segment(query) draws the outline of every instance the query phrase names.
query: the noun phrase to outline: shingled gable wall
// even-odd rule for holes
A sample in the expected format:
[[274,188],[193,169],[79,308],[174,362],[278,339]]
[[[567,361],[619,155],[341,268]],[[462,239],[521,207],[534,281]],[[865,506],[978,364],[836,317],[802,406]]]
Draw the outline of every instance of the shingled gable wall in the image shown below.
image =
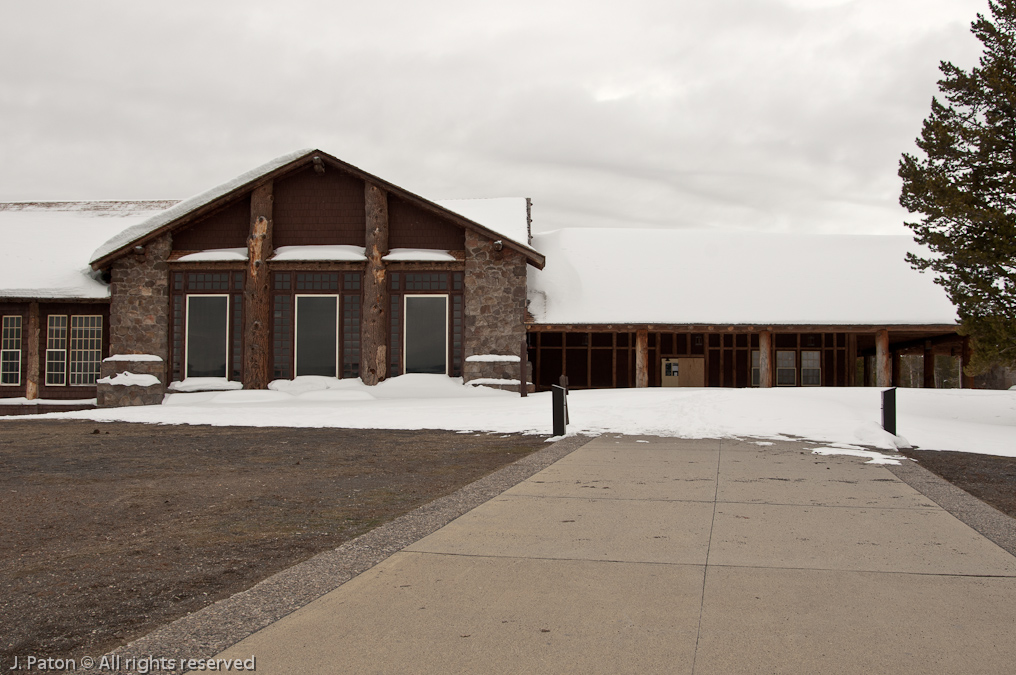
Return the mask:
[[[526,331],[523,319],[526,301],[527,261],[522,254],[506,247],[495,251],[495,240],[467,229],[465,239],[466,250],[465,271],[465,303],[464,350],[466,357],[474,355],[520,355]],[[471,362],[467,360],[463,364],[463,377],[465,382],[480,378],[519,379],[519,362]]]

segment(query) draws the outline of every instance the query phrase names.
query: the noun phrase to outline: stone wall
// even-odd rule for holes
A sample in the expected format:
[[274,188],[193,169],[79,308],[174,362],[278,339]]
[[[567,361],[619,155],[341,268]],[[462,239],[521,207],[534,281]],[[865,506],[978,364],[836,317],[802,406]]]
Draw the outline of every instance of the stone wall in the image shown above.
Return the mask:
[[[519,356],[526,334],[525,324],[523,320],[526,304],[527,263],[523,255],[506,247],[496,251],[495,241],[467,229],[466,238],[464,317],[464,356],[492,354]],[[464,361],[463,376],[465,382],[481,378],[512,379],[517,381],[519,377],[519,363],[475,362]]]
[[167,234],[147,244],[142,254],[129,253],[112,263],[111,274],[110,336],[109,348],[111,354],[151,354],[161,357],[164,361],[158,362],[163,371],[158,375],[162,383],[166,381],[165,368],[169,358],[169,319],[170,313],[168,260],[172,247],[171,236]]
[[153,375],[159,379],[159,384],[149,386],[134,386],[114,385],[101,382],[97,383],[97,404],[99,408],[141,405],[157,405],[162,403],[166,389],[164,360],[159,361],[112,360],[106,359],[100,365],[100,379],[112,377],[124,372],[138,374]]

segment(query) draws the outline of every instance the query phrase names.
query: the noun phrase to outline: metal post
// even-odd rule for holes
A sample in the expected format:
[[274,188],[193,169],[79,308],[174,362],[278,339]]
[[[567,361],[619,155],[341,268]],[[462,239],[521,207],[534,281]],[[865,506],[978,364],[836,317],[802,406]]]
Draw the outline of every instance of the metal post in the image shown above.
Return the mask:
[[882,391],[882,425],[884,430],[896,436],[896,386]]
[[553,409],[553,432],[554,436],[564,436],[566,432],[566,389],[557,385],[552,385]]

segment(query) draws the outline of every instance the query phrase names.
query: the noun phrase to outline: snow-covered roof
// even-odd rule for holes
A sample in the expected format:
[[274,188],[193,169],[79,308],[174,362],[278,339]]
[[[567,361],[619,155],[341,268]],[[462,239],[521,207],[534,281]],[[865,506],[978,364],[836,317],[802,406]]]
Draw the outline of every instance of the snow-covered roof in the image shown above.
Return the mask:
[[776,234],[690,230],[588,228],[561,230],[535,235],[533,245],[547,257],[545,270],[528,269],[530,311],[540,324],[606,324],[610,323],[880,325],[956,324],[955,309],[931,275],[915,272],[904,259],[906,251],[917,250],[915,242],[908,236]]
[[89,299],[109,297],[109,289],[88,266],[87,252],[114,235],[143,221],[172,205],[172,201],[95,201],[91,202],[41,202],[0,204],[0,231],[3,235],[3,245],[0,249],[0,297],[63,298]]
[[503,198],[436,200],[434,203],[469,219],[520,244],[529,246],[529,230],[527,202],[526,198],[509,197]]
[[277,158],[224,183],[192,197],[179,202],[164,210],[112,236],[93,252],[90,260],[92,264],[135,240],[150,234],[171,223],[175,220],[230,193],[235,190],[313,152],[313,149],[304,149]]

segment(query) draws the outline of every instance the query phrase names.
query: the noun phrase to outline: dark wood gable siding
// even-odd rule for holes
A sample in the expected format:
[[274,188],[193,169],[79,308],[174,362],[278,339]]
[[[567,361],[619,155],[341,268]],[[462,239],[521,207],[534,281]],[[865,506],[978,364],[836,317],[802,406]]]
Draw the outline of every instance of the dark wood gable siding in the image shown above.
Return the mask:
[[364,181],[329,166],[323,174],[319,174],[310,166],[291,175],[276,181],[274,185],[273,222],[273,246],[334,245],[348,245],[363,246],[366,221],[364,201]]
[[173,249],[180,251],[195,251],[219,248],[230,248],[245,247],[250,225],[250,197],[244,197],[197,221],[193,224],[173,234]]
[[390,249],[403,248],[452,250],[465,250],[465,238],[464,229],[403,200],[389,194],[388,204],[389,214],[389,234],[388,243]]

